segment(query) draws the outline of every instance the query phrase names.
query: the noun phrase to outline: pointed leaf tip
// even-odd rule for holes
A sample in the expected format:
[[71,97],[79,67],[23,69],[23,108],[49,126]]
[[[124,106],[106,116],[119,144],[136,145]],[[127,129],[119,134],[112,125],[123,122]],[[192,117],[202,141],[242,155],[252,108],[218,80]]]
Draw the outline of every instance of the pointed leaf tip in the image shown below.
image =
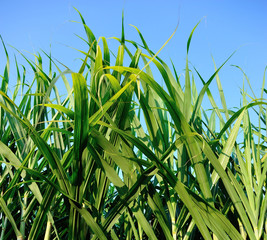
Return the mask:
[[125,40],[124,27],[124,8],[122,11],[122,27],[121,40],[121,44],[125,44]]
[[188,54],[191,41],[193,34],[195,30],[199,24],[202,20],[202,18],[196,25],[193,29],[188,39],[187,44],[187,54]]

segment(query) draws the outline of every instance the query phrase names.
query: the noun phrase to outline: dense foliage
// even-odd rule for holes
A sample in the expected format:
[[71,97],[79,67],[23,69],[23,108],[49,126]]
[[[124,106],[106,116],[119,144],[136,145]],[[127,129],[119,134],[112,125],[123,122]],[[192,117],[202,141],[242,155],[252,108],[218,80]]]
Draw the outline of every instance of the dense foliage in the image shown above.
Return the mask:
[[[121,38],[114,38],[120,43],[115,62],[111,65],[110,51],[105,37],[97,40],[81,16],[87,37],[88,51],[80,51],[85,55],[80,70],[76,73],[56,62],[50,56],[45,54],[50,63],[48,71],[43,68],[41,55],[36,56],[35,62],[25,58],[34,73],[34,79],[27,85],[28,77],[25,69],[16,63],[17,81],[13,94],[9,94],[10,71],[9,66],[9,57],[4,44],[7,62],[1,81],[0,108],[0,154],[1,166],[0,190],[1,239],[185,239],[245,239],[258,240],[267,238],[266,210],[267,206],[266,191],[267,154],[266,149],[266,93],[264,77],[261,96],[252,96],[253,101],[247,102],[248,93],[242,91],[242,106],[235,111],[228,109],[218,74],[222,64],[209,79],[205,80],[196,69],[189,70],[187,55],[186,62],[184,87],[174,67],[170,67],[150,49],[137,28],[142,44],[125,39],[123,25]],[[213,81],[217,81],[220,104],[216,101],[208,86]],[[209,113],[202,108],[202,100],[206,93],[213,109]],[[203,84],[201,91],[197,92],[193,72]],[[65,86],[67,94],[62,96],[58,80]],[[251,111],[258,116],[258,120],[252,123],[250,115]],[[164,79],[164,88],[157,83],[158,78]],[[187,43],[187,54],[190,46],[193,30]],[[126,57],[131,60],[127,65]]]

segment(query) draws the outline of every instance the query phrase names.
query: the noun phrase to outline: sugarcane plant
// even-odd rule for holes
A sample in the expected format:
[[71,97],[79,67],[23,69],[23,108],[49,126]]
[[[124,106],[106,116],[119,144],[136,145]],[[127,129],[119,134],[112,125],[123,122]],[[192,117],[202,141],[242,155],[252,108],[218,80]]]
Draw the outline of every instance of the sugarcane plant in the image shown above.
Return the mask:
[[[242,105],[234,110],[228,108],[219,76],[219,72],[231,56],[217,68],[214,61],[214,72],[209,79],[204,79],[196,68],[189,69],[189,50],[193,34],[198,24],[194,28],[188,38],[184,77],[178,75],[174,65],[168,65],[158,56],[161,49],[155,54],[149,47],[139,29],[135,25],[142,43],[125,39],[123,19],[121,37],[111,39],[120,43],[116,54],[112,53],[104,36],[97,40],[78,10],[86,35],[87,50],[79,50],[84,57],[77,73],[54,59],[49,53],[36,54],[33,61],[19,52],[33,72],[33,79],[29,80],[26,68],[15,61],[17,83],[14,89],[10,89],[10,62],[8,52],[1,37],[7,61],[1,81],[0,102],[0,156],[1,166],[0,190],[1,239],[169,239],[245,239],[258,240],[267,238],[266,211],[267,207],[266,192],[267,153],[266,148],[266,125],[267,115],[266,108],[265,69],[263,79],[261,96],[249,96],[244,86],[241,91]],[[217,103],[209,87],[212,81],[217,81],[220,103]],[[206,110],[202,104],[205,93],[213,109]],[[198,93],[195,81],[201,81],[203,86]],[[48,70],[43,68],[43,57],[49,62]],[[239,69],[249,84],[249,80],[240,67],[234,66]],[[158,79],[163,79],[164,86],[160,86]],[[61,86],[65,86],[64,95]],[[167,44],[172,35],[163,46]]]

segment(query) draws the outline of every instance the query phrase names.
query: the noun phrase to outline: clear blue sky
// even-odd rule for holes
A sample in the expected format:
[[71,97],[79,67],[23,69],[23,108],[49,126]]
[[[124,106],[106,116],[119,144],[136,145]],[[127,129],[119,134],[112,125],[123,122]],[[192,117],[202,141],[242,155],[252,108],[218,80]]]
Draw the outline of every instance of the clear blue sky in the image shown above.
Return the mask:
[[[211,54],[213,56],[218,66],[226,60],[234,50],[238,50],[228,63],[224,67],[220,73],[220,76],[227,100],[228,106],[239,106],[239,101],[241,97],[239,93],[243,83],[242,73],[230,64],[238,65],[243,68],[252,83],[254,91],[259,97],[264,70],[267,64],[267,1],[263,0],[209,0],[180,0],[176,1],[172,0],[124,0],[104,0],[100,1],[90,0],[55,0],[37,1],[29,0],[25,1],[17,0],[8,1],[0,0],[0,7],[1,11],[0,18],[0,33],[7,45],[11,45],[30,56],[26,51],[34,53],[43,50],[49,53],[51,47],[53,56],[75,71],[81,63],[76,59],[82,56],[68,46],[87,51],[87,47],[75,34],[86,37],[81,24],[71,22],[71,20],[80,21],[78,14],[72,7],[76,7],[82,14],[87,24],[92,30],[97,38],[101,36],[110,37],[119,37],[121,32],[121,17],[123,7],[125,14],[125,23],[126,39],[140,41],[137,32],[128,24],[133,24],[139,28],[151,49],[157,51],[173,32],[179,19],[180,23],[178,30],[172,40],[160,54],[161,58],[170,63],[169,58],[173,60],[179,74],[183,72],[185,66],[186,48],[186,43],[191,31],[200,19],[203,19],[194,34],[191,44],[189,59],[202,75],[206,82],[214,70]],[[2,46],[0,48],[0,75],[3,75],[4,67],[6,61]],[[14,72],[11,76],[11,84],[15,85],[16,77]],[[11,59],[16,51],[9,47],[8,48]],[[214,81],[211,87],[212,91],[216,91],[216,82]],[[110,46],[116,46],[114,39],[109,41]],[[202,85],[194,73],[199,89]],[[14,62],[11,61],[11,68],[14,69]]]

